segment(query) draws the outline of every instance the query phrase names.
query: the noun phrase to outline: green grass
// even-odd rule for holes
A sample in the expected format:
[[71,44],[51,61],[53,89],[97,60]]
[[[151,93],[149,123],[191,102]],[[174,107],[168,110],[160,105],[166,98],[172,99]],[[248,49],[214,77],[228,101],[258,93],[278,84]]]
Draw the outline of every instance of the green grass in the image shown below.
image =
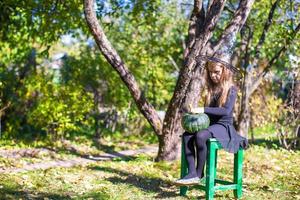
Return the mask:
[[18,156],[18,159],[14,158],[6,158],[0,157],[0,168],[7,167],[23,167],[24,165],[42,162],[50,161],[56,159],[69,159],[73,158],[77,156],[83,156],[85,157],[91,155],[95,156],[100,155],[104,153],[111,153],[131,149],[138,149],[150,144],[152,144],[152,140],[150,141],[144,138],[140,139],[131,135],[122,137],[114,135],[114,137],[107,136],[98,141],[96,141],[91,138],[83,136],[77,136],[72,138],[72,140],[60,140],[53,142],[46,140],[33,140],[31,143],[20,140],[16,140],[4,139],[0,140],[0,150],[19,151],[26,149],[32,150],[39,149],[44,149],[49,150],[36,153],[32,156]]
[[[189,190],[186,197],[179,196],[179,188],[172,185],[172,181],[178,178],[180,173],[179,161],[169,162],[154,162],[154,156],[140,155],[126,160],[119,159],[97,162],[88,165],[69,168],[62,168],[58,167],[45,170],[40,170],[11,174],[0,174],[0,200],[21,199],[121,199],[204,199],[205,192],[192,188]],[[282,199],[300,199],[300,170],[299,166],[300,160],[300,151],[289,151],[282,149],[275,138],[267,137],[266,139],[259,137],[275,131],[272,125],[261,128],[255,129],[255,137],[260,138],[245,152],[243,188],[243,199],[247,200]],[[28,164],[44,162],[60,159],[69,159],[84,155],[100,155],[105,152],[113,152],[128,149],[137,149],[149,144],[158,143],[146,134],[142,137],[130,136],[121,136],[117,134],[112,137],[108,135],[102,139],[100,144],[94,141],[89,137],[77,136],[63,142],[59,141],[52,143],[46,140],[42,141],[23,142],[19,140],[0,140],[0,149],[17,150],[28,148],[48,148],[52,151],[39,153],[34,156],[23,156],[19,158],[0,158],[0,168],[21,168]],[[232,180],[233,160],[233,155],[220,150],[218,162],[218,177],[227,180]],[[233,191],[218,191],[215,195],[215,199],[234,199]],[[70,150],[71,146],[76,151]]]
[[[0,174],[0,199],[103,199],[178,199],[203,199],[205,194],[201,191],[194,189],[189,190],[186,197],[180,197],[178,187],[172,185],[172,181],[179,177],[179,161],[169,162],[154,162],[152,157],[145,155],[141,155],[134,158],[125,160],[119,159],[97,162],[88,165],[69,168],[56,168],[11,174]],[[243,199],[255,200],[272,199],[300,199],[300,170],[299,166],[300,160],[300,151],[289,151],[279,148],[267,148],[263,146],[253,145],[245,153],[244,167],[243,192]],[[227,180],[232,180],[233,155],[220,150],[218,164],[218,177]],[[216,199],[233,199],[233,191],[219,191],[215,194]],[[0,163],[5,162],[5,159],[1,159]],[[131,148],[130,143],[126,148]]]
[[[270,123],[264,126],[260,127],[255,127],[253,130],[255,139],[256,138],[271,137],[276,136],[276,130],[277,132],[275,125],[276,124]],[[249,136],[250,138],[250,134],[249,132]]]

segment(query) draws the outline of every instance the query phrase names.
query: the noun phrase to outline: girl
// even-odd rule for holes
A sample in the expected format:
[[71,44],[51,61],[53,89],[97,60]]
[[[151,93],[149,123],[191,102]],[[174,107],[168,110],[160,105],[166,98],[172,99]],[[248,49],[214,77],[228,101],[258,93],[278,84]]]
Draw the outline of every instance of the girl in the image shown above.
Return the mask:
[[[188,165],[188,174],[181,179],[175,181],[175,184],[180,185],[188,185],[197,184],[204,179],[204,171],[203,169],[206,161],[207,149],[206,141],[210,138],[216,138],[221,144],[226,151],[233,153],[237,152],[240,147],[245,149],[248,147],[248,143],[247,139],[237,134],[237,133],[233,125],[233,114],[234,106],[237,95],[237,89],[234,85],[232,79],[232,71],[222,63],[208,61],[206,67],[206,78],[208,94],[206,100],[206,107],[191,108],[191,113],[206,113],[210,119],[210,126],[206,129],[199,132],[193,133],[184,132],[183,135],[185,154]],[[197,161],[197,165],[195,168],[195,158]],[[195,153],[195,146],[197,151]]]

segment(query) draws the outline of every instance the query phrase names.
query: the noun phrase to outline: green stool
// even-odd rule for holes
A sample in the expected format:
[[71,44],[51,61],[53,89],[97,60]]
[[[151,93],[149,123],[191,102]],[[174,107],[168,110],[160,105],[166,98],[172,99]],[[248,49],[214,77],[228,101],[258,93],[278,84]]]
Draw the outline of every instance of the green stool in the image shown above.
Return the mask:
[[[243,149],[239,149],[237,153],[234,154],[234,171],[233,182],[222,180],[216,178],[217,160],[217,151],[222,148],[221,144],[214,138],[212,138],[207,141],[208,148],[207,152],[206,171],[206,179],[205,184],[201,184],[191,187],[196,187],[200,189],[205,191],[206,195],[206,200],[210,200],[213,199],[215,191],[220,190],[233,190],[235,198],[241,198],[242,194],[242,176],[243,154]],[[187,162],[185,158],[184,149],[183,138],[182,141],[181,165],[181,178],[185,176],[188,173]],[[186,195],[189,186],[180,186],[180,195]]]

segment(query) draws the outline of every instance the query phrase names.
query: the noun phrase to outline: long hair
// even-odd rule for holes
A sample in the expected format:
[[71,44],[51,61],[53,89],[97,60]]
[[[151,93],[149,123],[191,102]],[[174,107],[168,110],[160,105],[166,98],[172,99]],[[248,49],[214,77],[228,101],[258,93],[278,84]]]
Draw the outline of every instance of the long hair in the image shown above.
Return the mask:
[[220,82],[219,84],[215,84],[211,79],[209,74],[209,70],[208,68],[209,66],[214,67],[216,63],[212,62],[207,62],[206,65],[205,76],[206,80],[207,94],[205,104],[207,106],[209,105],[211,101],[214,94],[220,93],[220,95],[218,99],[218,107],[220,107],[224,106],[225,103],[227,98],[230,87],[234,85],[232,78],[232,72],[226,67],[222,65],[220,65],[222,68],[222,72]]

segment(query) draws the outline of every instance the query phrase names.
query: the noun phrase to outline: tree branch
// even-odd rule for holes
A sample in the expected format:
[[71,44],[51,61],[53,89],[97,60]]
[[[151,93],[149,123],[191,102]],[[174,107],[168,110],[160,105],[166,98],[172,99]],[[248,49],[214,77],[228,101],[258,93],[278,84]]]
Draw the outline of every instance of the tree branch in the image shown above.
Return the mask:
[[207,12],[211,9],[212,3],[215,1],[213,0],[207,0],[209,1],[207,5]]
[[248,16],[252,6],[254,0],[241,0],[238,8],[235,12],[234,16],[227,27],[225,29],[223,33],[220,38],[216,44],[213,48],[213,52],[214,52],[221,47],[226,40],[229,35],[233,33],[234,37],[244,24]]
[[184,50],[184,58],[189,54],[190,50],[190,49],[194,44],[195,40],[199,34],[201,27],[205,18],[205,12],[202,6],[203,3],[202,0],[195,0],[194,2],[194,6],[193,11],[190,18],[190,22],[188,32],[188,37],[186,45],[185,44],[186,48]]
[[202,0],[194,0],[194,8],[193,13],[196,14],[200,13],[200,12],[202,8]]
[[145,98],[140,89],[132,73],[128,69],[125,65],[116,51],[112,46],[102,29],[102,28],[98,22],[93,6],[94,2],[93,0],[84,0],[84,11],[86,20],[89,28],[100,50],[106,59],[110,64],[117,72],[122,80],[125,84],[129,90],[132,96],[135,101],[138,108],[148,121],[154,130],[157,135],[161,135],[162,126],[162,122],[154,108]]
[[11,104],[11,102],[8,102],[7,105],[6,105],[2,108],[0,110],[0,117],[1,117],[3,112],[8,108],[9,108],[9,107]]
[[254,81],[250,91],[250,94],[258,87],[261,82],[261,81],[269,71],[270,69],[280,56],[286,51],[288,47],[292,42],[293,40],[296,36],[300,29],[300,23],[299,23],[296,28],[293,32],[291,36],[286,40],[285,44],[272,58],[268,63],[266,67],[264,69],[257,77],[255,81]]
[[265,40],[266,34],[267,33],[272,22],[274,16],[274,12],[280,1],[281,0],[276,0],[276,1],[272,6],[269,12],[268,18],[265,23],[263,30],[258,43],[255,48],[255,54],[254,61],[254,65],[256,65],[258,60],[259,60],[261,49],[262,46]]
[[218,20],[224,8],[226,1],[227,0],[212,0],[214,1],[210,2],[211,4],[208,10],[207,11],[207,15],[205,20],[204,27],[203,27],[205,32],[207,32],[207,30],[209,30],[213,31]]
[[171,55],[167,55],[167,56],[174,67],[177,73],[178,71],[179,73],[180,69],[179,67]]
[[232,4],[231,0],[228,1],[229,5],[225,5],[224,10],[226,10],[232,14],[236,13],[235,12],[235,9],[233,3]]
[[247,25],[247,23],[242,27],[246,29],[248,29],[248,34],[247,38],[244,38],[244,36],[241,32],[242,41],[246,43],[245,47],[244,60],[243,58],[244,62],[244,66],[243,64],[244,69],[248,69],[247,68],[250,62],[250,52],[249,50],[251,42],[252,44],[253,34],[253,28]]

